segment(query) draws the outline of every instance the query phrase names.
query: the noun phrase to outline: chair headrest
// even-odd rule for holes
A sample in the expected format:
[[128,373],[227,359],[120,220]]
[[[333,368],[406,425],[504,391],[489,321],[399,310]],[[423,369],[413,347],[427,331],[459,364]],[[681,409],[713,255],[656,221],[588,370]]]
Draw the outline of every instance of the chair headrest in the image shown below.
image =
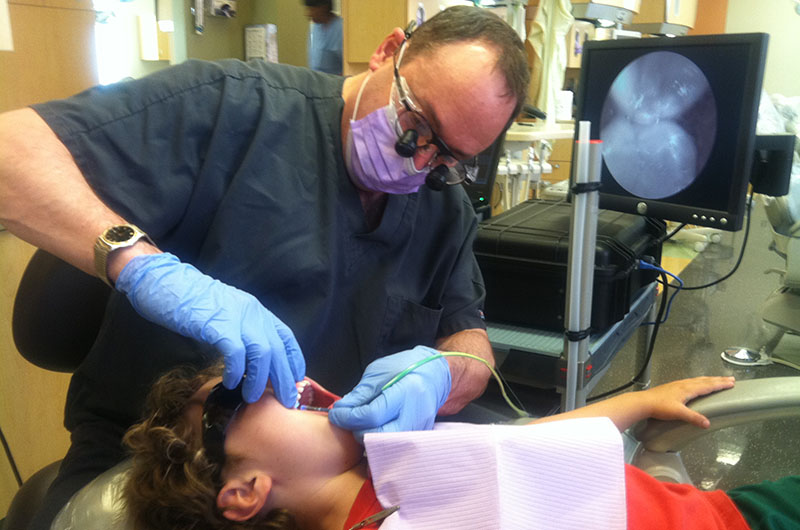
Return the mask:
[[53,371],[72,372],[86,356],[97,336],[111,289],[100,280],[81,271],[58,258],[40,249],[34,253],[21,279],[15,299],[12,321],[13,336],[17,348],[28,361],[40,367]]
[[134,526],[128,515],[123,496],[123,491],[131,465],[130,458],[101,474],[75,494],[59,512],[51,525],[51,530],[134,530]]

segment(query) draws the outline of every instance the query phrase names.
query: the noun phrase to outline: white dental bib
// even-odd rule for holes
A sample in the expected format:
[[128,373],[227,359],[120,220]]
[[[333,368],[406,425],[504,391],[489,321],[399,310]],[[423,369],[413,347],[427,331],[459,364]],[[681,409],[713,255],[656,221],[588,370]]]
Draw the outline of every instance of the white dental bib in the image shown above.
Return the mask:
[[380,530],[464,528],[487,530],[579,528],[626,530],[624,458],[621,435],[608,418],[587,418],[525,426],[440,423],[431,431],[365,434],[365,445],[378,501],[385,507],[399,505],[400,509],[383,522]]

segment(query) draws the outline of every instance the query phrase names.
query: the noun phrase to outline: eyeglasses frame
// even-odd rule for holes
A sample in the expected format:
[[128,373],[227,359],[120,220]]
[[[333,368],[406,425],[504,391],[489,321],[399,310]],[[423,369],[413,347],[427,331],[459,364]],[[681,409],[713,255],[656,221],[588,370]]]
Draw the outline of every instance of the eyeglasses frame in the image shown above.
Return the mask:
[[214,481],[219,485],[222,471],[226,460],[224,448],[226,432],[231,422],[240,408],[245,404],[242,394],[243,381],[235,389],[228,389],[220,382],[214,386],[208,395],[203,405],[202,426],[202,440],[207,460],[212,464],[216,466],[214,472]]
[[[428,165],[432,168],[442,164],[448,167],[450,175],[457,175],[457,179],[449,178],[445,180],[448,185],[455,185],[466,181],[467,185],[474,182],[477,163],[477,157],[473,157],[466,161],[461,161],[455,156],[447,145],[435,132],[429,121],[425,118],[421,110],[414,102],[410,95],[410,90],[405,79],[398,71],[409,39],[414,28],[405,31],[406,37],[393,55],[394,86],[397,90],[399,101],[408,112],[413,112],[422,122],[426,123],[431,134],[430,143],[437,147],[437,153]],[[435,164],[436,160],[444,157],[449,158],[454,162]],[[461,165],[461,171],[454,168]],[[397,132],[402,135],[402,130]]]

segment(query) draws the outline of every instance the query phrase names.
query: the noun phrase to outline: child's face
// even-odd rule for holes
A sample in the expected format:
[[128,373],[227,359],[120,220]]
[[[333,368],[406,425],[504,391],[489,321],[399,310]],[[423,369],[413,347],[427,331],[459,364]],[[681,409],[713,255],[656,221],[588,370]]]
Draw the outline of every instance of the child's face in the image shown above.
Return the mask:
[[[225,451],[230,459],[257,466],[272,475],[302,478],[311,474],[317,476],[328,473],[338,474],[356,465],[362,457],[363,449],[354,439],[352,433],[332,425],[325,413],[284,408],[274,396],[269,386],[258,402],[243,405],[238,411],[227,429],[225,440]],[[201,408],[206,396],[219,379],[214,379],[203,386],[192,400],[193,404],[199,402]],[[193,410],[189,414],[198,414],[198,423],[201,413]],[[223,469],[222,478],[227,473]]]

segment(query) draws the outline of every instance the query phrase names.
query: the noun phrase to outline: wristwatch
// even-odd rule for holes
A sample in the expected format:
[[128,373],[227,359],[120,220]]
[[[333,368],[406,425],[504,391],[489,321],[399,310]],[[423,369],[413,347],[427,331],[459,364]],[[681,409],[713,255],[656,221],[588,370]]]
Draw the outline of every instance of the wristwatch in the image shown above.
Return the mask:
[[107,284],[113,288],[113,284],[108,277],[107,265],[108,261],[108,257],[113,251],[132,246],[138,241],[143,238],[152,244],[153,243],[147,235],[137,227],[131,224],[124,224],[110,227],[97,237],[94,247],[94,263],[97,276]]

